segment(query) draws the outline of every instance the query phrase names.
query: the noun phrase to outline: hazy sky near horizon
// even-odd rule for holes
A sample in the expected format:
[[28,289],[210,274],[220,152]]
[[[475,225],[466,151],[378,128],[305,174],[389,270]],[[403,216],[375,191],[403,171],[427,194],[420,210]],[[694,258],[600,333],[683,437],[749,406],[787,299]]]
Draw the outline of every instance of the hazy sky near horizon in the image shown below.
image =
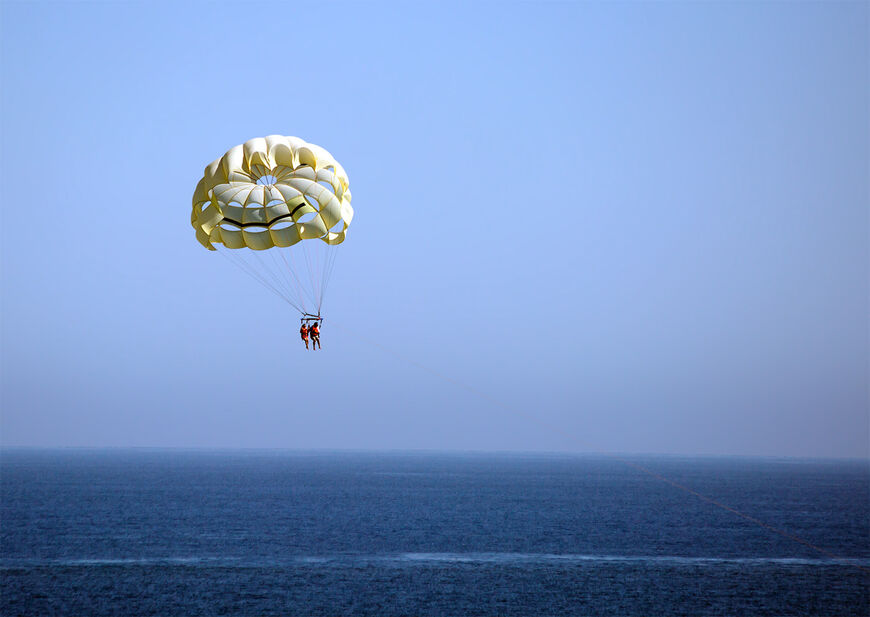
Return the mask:
[[[4,3],[0,4],[0,93],[2,236],[0,446],[135,446],[588,451],[870,457],[868,373],[870,257],[870,16],[866,2],[782,3]],[[196,242],[189,222],[192,192],[206,164],[249,138],[276,133],[301,137],[329,149],[348,171],[356,214],[326,296],[322,353],[305,353],[298,339],[298,316],[277,298]]]

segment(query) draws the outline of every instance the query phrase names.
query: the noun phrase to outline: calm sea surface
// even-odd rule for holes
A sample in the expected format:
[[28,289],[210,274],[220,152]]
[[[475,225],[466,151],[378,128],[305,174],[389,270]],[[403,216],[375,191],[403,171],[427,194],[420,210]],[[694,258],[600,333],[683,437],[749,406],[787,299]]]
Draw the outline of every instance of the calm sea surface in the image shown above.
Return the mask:
[[831,552],[835,559],[763,528],[618,461],[609,458],[507,455],[296,453],[291,452],[69,451],[4,450],[0,455],[0,615],[342,615],[688,615],[870,615],[870,467],[868,463],[749,459],[638,458],[633,460],[670,479]]

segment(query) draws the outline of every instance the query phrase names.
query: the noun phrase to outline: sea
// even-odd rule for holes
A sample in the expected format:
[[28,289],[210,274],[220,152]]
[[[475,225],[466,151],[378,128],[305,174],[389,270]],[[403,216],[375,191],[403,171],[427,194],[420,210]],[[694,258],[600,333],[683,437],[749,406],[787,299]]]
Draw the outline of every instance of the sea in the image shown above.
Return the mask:
[[865,460],[820,460],[408,452],[352,452],[3,449],[0,458],[0,615],[177,616],[258,615],[487,616],[713,616],[870,615],[870,464]]

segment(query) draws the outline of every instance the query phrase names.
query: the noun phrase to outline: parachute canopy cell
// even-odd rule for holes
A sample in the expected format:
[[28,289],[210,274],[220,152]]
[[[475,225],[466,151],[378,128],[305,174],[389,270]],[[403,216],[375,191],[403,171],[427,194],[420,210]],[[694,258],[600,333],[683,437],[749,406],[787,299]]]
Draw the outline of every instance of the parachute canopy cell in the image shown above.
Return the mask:
[[194,192],[191,220],[198,241],[209,250],[216,250],[215,243],[229,249],[251,249],[257,251],[280,247],[289,247],[302,241],[319,240],[333,246],[343,242],[353,216],[348,178],[343,169],[327,150],[296,137],[272,135],[262,138],[256,138],[234,147],[207,166]]

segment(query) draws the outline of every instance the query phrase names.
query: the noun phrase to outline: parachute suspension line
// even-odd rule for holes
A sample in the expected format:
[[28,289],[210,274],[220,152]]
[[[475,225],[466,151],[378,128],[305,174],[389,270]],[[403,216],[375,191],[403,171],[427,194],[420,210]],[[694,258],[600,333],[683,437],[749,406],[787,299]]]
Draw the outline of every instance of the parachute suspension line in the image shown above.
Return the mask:
[[326,277],[329,260],[333,251],[331,246],[321,240],[320,244],[323,245],[317,248],[320,260],[320,283],[319,281],[320,288],[319,303],[322,307],[323,299],[325,293],[327,281]]
[[318,313],[322,305],[323,285],[323,269],[325,265],[325,247],[328,246],[319,239],[317,243],[323,246],[312,247],[313,256],[312,256],[315,262],[315,269],[313,272],[318,291]]
[[[302,250],[296,245],[284,248],[276,247],[270,251],[255,251],[249,248],[237,249],[229,249],[219,244],[215,245],[217,252],[250,277],[279,297],[303,315],[320,315],[326,290],[334,268],[337,252],[334,247],[325,243],[308,247],[308,242],[302,241]],[[303,284],[304,276],[301,272],[300,267],[306,267],[310,284]],[[297,257],[300,250],[304,252],[303,257]]]
[[[285,277],[288,281],[288,286],[294,289],[296,296],[299,300],[301,305],[305,308],[304,295],[296,277],[285,257],[284,251],[288,251],[291,249],[289,248],[277,249],[282,265],[278,263],[278,268],[284,273]],[[276,263],[279,262],[277,256],[275,259]]]
[[279,290],[275,289],[263,276],[255,271],[250,265],[236,255],[233,250],[222,247],[217,249],[217,251],[221,256],[259,283],[276,293],[280,293]]
[[[296,294],[299,299],[301,305],[305,308],[306,302],[306,292],[305,288],[301,283],[295,271],[288,262],[286,256],[287,253],[292,254],[292,247],[279,250],[276,261],[280,260],[279,266],[287,279],[291,282],[292,287],[296,290]],[[306,307],[304,312],[308,312]]]
[[298,311],[305,312],[283,293],[272,285],[267,280],[254,270],[245,262],[240,258],[235,256],[231,256],[232,249],[220,248],[216,251],[231,263],[253,279],[271,291]]
[[[283,274],[280,267],[272,268],[264,257],[259,252],[255,252],[254,255],[263,271],[269,274],[272,278],[276,286],[280,287],[283,285],[282,280]],[[305,304],[305,298],[300,295],[296,300],[298,304],[302,307],[303,311],[306,309]],[[292,296],[292,290],[288,289],[288,293]],[[263,251],[263,253],[269,253],[269,251]],[[270,258],[274,260],[274,255]]]
[[322,263],[320,287],[320,295],[319,300],[321,307],[323,303],[323,299],[327,283],[328,265],[331,257],[330,253],[334,251],[328,251],[329,245],[326,245],[326,248],[322,249],[325,253],[323,256]]
[[[268,259],[253,249],[228,249],[222,245],[217,247],[217,252],[247,275],[279,297],[302,314],[318,315],[321,311],[326,285],[332,272],[336,255],[329,245],[325,245],[320,250],[327,250],[325,255],[310,254],[313,249],[304,246],[303,251],[311,286],[302,283],[295,268],[302,265],[299,259],[292,256],[295,251],[288,249],[273,251],[261,251],[271,255]],[[320,269],[320,273],[316,274],[314,269]],[[289,262],[285,252],[290,254]]]
[[321,306],[322,304],[326,288],[331,278],[337,256],[337,252],[336,248],[330,245],[327,245],[327,250],[326,265],[323,272],[323,281],[321,289]]
[[323,304],[323,298],[326,293],[326,289],[332,279],[332,272],[335,267],[335,261],[338,257],[339,249],[330,244],[326,244],[326,264],[323,268],[323,285],[321,286],[320,299],[320,303]]
[[303,309],[306,309],[301,292],[293,283],[287,271],[287,268],[283,267],[279,259],[274,253],[280,253],[283,249],[277,247],[270,251],[266,251],[270,254],[274,266],[274,270],[279,273],[284,285],[288,292],[288,295],[291,295],[298,300]]
[[[297,265],[298,259],[294,259],[294,252],[291,247],[287,252],[290,259],[289,265],[284,254],[281,254],[282,257],[288,270],[295,280],[300,290],[305,290],[305,295],[310,298],[313,304],[315,303],[314,299],[305,285],[301,282],[297,273]],[[304,295],[300,293],[300,298]],[[308,314],[308,311],[304,312]]]
[[268,277],[276,289],[282,289],[282,284],[279,273],[268,267],[268,265],[263,257],[261,256],[260,251],[251,250],[252,258],[257,261],[258,266],[257,271],[262,273],[264,277]]
[[234,255],[230,249],[225,251],[219,251],[223,256],[233,263],[252,278],[271,291],[286,302],[295,308],[301,311],[300,307],[290,298],[261,274],[242,258]]
[[[591,451],[606,456],[708,503],[733,514],[764,529],[807,547],[829,558],[852,566],[870,575],[870,568],[854,563],[849,559],[837,555],[826,549],[788,532],[696,491],[665,476],[615,454],[599,450]],[[565,432],[558,427],[540,421],[538,417],[524,412],[520,408],[511,406],[461,381],[432,369],[383,345],[378,342],[351,331],[330,319],[330,324],[363,342],[378,348],[401,361],[415,366],[422,370],[453,384],[489,402],[514,415],[518,415],[559,434]]]
[[[280,288],[290,297],[294,297],[294,299],[298,299],[293,294],[293,290],[287,284],[282,272],[279,269],[275,268],[270,264],[267,269],[271,274],[276,285]],[[274,256],[269,255],[269,250],[264,252],[269,256],[263,256],[263,261],[270,261],[274,263]],[[300,305],[304,310],[304,306],[300,302]]]
[[309,256],[309,250],[308,243],[304,241],[298,243],[303,245],[303,252],[311,285],[311,290],[313,294],[312,299],[315,305],[316,313],[319,314],[320,308],[316,301],[317,294],[317,290],[310,257]]
[[323,297],[325,290],[325,283],[326,267],[330,256],[329,245],[321,241],[321,245],[314,249],[317,263],[316,267],[319,278],[318,282],[319,288],[318,305],[322,307],[323,301]]
[[268,267],[269,271],[274,273],[274,278],[277,284],[289,295],[291,295],[293,290],[287,284],[287,282],[281,270],[273,267],[275,263],[274,255],[271,254],[274,249],[264,251],[265,255],[262,260],[272,262]]
[[308,278],[310,285],[310,290],[314,307],[313,313],[316,314],[319,308],[317,305],[318,292],[314,275],[315,267],[311,259],[310,252],[311,251],[310,242],[303,241],[299,244],[302,246]]

